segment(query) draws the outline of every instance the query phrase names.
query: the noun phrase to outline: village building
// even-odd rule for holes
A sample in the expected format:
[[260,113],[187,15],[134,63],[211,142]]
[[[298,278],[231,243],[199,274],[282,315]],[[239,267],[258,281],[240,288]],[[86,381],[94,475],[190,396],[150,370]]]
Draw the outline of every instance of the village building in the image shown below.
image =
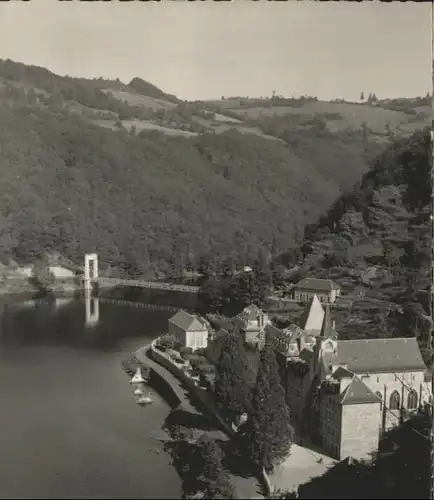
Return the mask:
[[323,303],[334,303],[341,293],[340,287],[330,279],[305,278],[292,287],[291,292],[292,298],[300,302],[307,302],[315,296]]
[[201,318],[190,314],[182,310],[169,319],[168,333],[176,338],[182,346],[195,350],[201,348],[206,348],[208,344],[208,340],[209,332],[207,322]]
[[426,366],[423,361],[416,338],[398,338],[355,340],[340,340],[331,320],[328,304],[323,312],[321,329],[318,334],[318,323],[321,316],[313,298],[304,315],[312,321],[304,323],[312,329],[308,332],[299,326],[294,325],[280,332],[272,331],[288,406],[291,408],[294,425],[299,434],[308,433],[319,441],[324,449],[334,458],[342,460],[348,457],[359,459],[369,458],[372,452],[377,452],[381,433],[400,423],[430,400],[431,394],[425,379]]
[[243,310],[237,317],[236,324],[244,342],[261,347],[263,346],[265,339],[265,329],[271,322],[268,315],[261,310],[258,306],[251,304],[243,309]]

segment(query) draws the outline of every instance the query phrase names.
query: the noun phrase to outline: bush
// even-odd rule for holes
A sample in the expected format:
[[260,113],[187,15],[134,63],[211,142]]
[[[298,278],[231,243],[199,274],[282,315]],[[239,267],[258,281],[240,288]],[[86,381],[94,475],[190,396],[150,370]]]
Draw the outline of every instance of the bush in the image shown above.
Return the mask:
[[179,351],[181,355],[184,359],[187,359],[187,356],[193,354],[193,350],[191,347],[187,347],[183,346],[184,347],[181,347]]
[[176,339],[173,335],[167,334],[165,334],[157,339],[156,345],[162,350],[165,351],[165,350],[174,349],[176,341]]
[[209,362],[205,357],[197,355],[193,360],[190,360],[190,363],[193,369],[197,370],[195,371],[200,371],[202,366],[209,366]]
[[215,366],[208,363],[202,363],[204,364],[199,364],[197,367],[199,374],[203,374],[205,375],[210,374],[214,374],[215,372]]
[[196,350],[195,353],[196,354],[200,356],[206,356],[206,348],[200,348]]
[[191,363],[193,363],[197,362],[200,358],[201,357],[194,353],[192,354],[186,354],[185,358]]

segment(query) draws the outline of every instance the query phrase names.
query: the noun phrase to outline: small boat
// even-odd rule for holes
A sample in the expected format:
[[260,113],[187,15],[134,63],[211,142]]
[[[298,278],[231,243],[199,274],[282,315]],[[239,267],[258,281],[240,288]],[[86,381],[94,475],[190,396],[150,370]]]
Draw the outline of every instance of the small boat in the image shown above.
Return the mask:
[[142,374],[141,369],[142,368],[138,367],[135,373],[130,382],[132,384],[142,384],[146,382],[143,377]]
[[144,391],[139,388],[137,388],[134,392],[134,396],[141,396],[145,393],[142,392]]
[[137,400],[138,404],[146,405],[149,404],[153,403],[153,401],[151,397],[149,396],[153,393],[149,393],[147,396],[143,395]]

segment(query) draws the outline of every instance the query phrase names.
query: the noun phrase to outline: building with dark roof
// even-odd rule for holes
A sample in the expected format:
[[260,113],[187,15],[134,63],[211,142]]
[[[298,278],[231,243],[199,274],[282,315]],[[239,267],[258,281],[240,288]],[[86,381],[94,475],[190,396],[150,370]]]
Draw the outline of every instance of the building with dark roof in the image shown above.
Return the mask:
[[327,303],[334,303],[341,293],[340,287],[330,279],[309,278],[311,277],[303,279],[294,286],[291,290],[292,298],[301,302],[307,302],[313,298],[316,295],[320,302]]

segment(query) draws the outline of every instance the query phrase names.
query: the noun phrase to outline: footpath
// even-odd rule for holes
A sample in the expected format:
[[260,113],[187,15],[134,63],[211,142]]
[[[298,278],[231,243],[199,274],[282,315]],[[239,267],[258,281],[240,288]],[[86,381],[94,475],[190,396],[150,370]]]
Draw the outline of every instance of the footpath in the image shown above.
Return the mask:
[[151,346],[145,346],[135,352],[135,356],[138,362],[148,368],[153,370],[170,385],[180,402],[180,406],[179,408],[194,414],[198,414],[198,410],[191,404],[188,391],[183,387],[179,379],[163,367],[148,356],[148,352]]

